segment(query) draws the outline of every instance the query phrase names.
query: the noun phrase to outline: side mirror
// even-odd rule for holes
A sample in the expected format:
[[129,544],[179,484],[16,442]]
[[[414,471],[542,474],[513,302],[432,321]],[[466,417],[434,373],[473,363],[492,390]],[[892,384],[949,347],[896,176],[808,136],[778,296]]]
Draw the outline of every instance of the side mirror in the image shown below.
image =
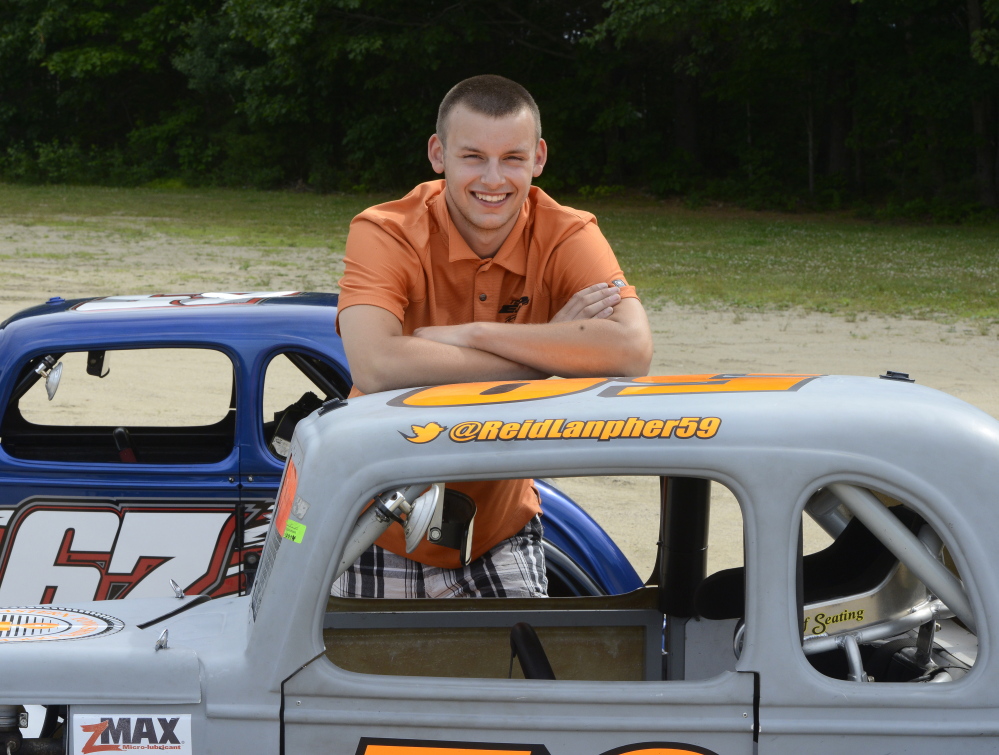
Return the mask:
[[45,378],[45,384],[48,400],[51,401],[54,397],[58,388],[61,377],[63,366],[61,362],[56,362],[54,357],[50,355],[45,355],[34,370],[36,374]]
[[93,376],[100,378],[106,377],[109,373],[109,368],[105,370],[105,366],[109,360],[109,356],[106,351],[92,351],[88,352],[86,370],[87,374]]
[[53,400],[59,386],[63,369],[63,362],[58,362],[49,372],[46,378],[45,385],[48,398],[49,401]]
[[406,548],[408,553],[415,549],[429,528],[438,507],[443,505],[444,483],[434,483],[428,488],[422,485],[403,487],[387,491],[375,497],[371,504],[361,515],[354,526],[335,576],[339,578],[388,528],[394,521],[403,526],[406,534]]
[[429,489],[413,502],[411,511],[407,517],[404,528],[406,537],[406,549],[407,553],[413,552],[423,538],[431,524],[443,508],[444,484],[435,482]]

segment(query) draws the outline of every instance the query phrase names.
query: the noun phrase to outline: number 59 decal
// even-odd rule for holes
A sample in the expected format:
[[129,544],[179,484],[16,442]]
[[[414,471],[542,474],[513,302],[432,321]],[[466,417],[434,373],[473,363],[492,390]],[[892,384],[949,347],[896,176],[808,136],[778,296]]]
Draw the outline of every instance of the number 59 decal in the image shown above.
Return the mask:
[[[548,749],[543,745],[525,745],[463,742],[436,742],[432,741],[361,738],[355,755],[549,755]],[[688,744],[668,742],[649,742],[618,747],[604,752],[599,755],[718,755],[711,750]]]

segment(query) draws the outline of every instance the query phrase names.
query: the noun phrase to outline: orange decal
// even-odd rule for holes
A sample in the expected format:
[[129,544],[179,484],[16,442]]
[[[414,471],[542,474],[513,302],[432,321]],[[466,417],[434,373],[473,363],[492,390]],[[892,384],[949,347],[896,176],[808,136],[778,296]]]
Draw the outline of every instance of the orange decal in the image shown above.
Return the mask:
[[531,749],[499,749],[459,748],[428,746],[421,746],[369,745],[362,751],[363,755],[533,755],[538,751]]
[[284,537],[291,508],[297,488],[297,471],[293,460],[289,458],[284,478],[279,493],[277,507],[275,514],[275,525],[280,536]]
[[62,626],[60,624],[52,623],[32,623],[18,624],[16,625],[9,621],[0,621],[0,632],[4,632],[9,631],[16,626],[18,629],[55,628]]
[[821,375],[783,374],[705,374],[699,375],[652,377],[642,377],[631,380],[629,384],[615,385],[600,393],[603,397],[680,394],[785,391],[793,391]]
[[[355,755],[549,755],[548,749],[543,745],[521,745],[461,742],[451,742],[369,738],[360,739]],[[694,745],[670,742],[647,742],[622,746],[606,751],[601,755],[717,755],[713,751]]]
[[410,436],[400,431],[400,434],[407,440],[413,443],[420,444],[434,440],[442,432],[448,428],[442,426],[435,422],[431,422],[425,426],[411,425],[413,435]]
[[[452,426],[446,437],[457,443],[477,442],[550,440],[569,439],[588,439],[605,442],[620,438],[713,438],[723,423],[720,417],[684,417],[673,419],[642,419],[637,417],[583,420],[568,420],[564,418],[528,419],[517,421],[504,421],[500,419],[461,421]],[[412,427],[419,437],[414,439],[401,432],[406,439],[415,443],[429,442],[435,438],[445,429],[436,423],[431,423],[428,427],[433,426],[439,429],[432,435],[426,436],[419,432],[417,426]]]
[[524,381],[486,382],[437,386],[422,388],[391,400],[390,405],[414,407],[442,407],[508,403],[541,399],[578,393],[607,382],[606,378],[576,378],[578,379]]
[[121,746],[117,744],[97,744],[97,739],[108,727],[110,719],[99,723],[80,726],[83,733],[88,733],[91,735],[80,751],[85,755],[98,752],[115,751],[121,751]]
[[603,397],[683,394],[777,392],[795,391],[821,374],[701,374],[697,375],[645,377],[619,381],[605,378],[581,378],[539,381],[503,382],[486,382],[436,386],[418,389],[389,400],[388,405],[414,407],[450,407],[512,403],[559,397],[583,392],[605,385],[609,386],[596,395]]
[[548,749],[543,745],[498,744],[488,743],[390,739],[362,737],[354,755],[549,755]]

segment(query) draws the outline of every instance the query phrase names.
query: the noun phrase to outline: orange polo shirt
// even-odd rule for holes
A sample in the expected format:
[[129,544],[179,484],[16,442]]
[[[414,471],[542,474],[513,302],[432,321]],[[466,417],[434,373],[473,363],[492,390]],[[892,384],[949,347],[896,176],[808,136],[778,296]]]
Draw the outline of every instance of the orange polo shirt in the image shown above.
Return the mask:
[[[340,282],[339,311],[358,304],[376,305],[396,315],[406,336],[419,327],[473,322],[546,323],[580,290],[601,281],[618,286],[621,296],[638,298],[633,287],[628,285],[614,254],[591,213],[560,206],[537,187],[532,187],[510,235],[492,258],[480,259],[452,225],[444,196],[444,180],[422,183],[402,199],[371,207],[354,218],[347,238],[344,275]],[[517,533],[540,509],[538,494],[531,480],[505,480],[488,482],[447,484],[471,497],[477,505],[471,558],[477,558],[503,540]],[[407,557],[425,564],[451,568],[459,566],[457,551],[424,542]],[[406,555],[402,528],[390,527],[377,543],[397,555]]]

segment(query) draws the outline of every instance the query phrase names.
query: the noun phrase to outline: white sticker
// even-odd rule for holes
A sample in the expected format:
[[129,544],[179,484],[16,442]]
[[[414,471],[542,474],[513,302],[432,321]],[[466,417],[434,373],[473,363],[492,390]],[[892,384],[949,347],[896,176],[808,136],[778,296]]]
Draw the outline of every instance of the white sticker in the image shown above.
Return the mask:
[[87,755],[91,753],[124,751],[137,752],[169,752],[193,755],[191,736],[191,714],[152,713],[135,714],[73,714],[73,755]]
[[81,312],[100,312],[116,310],[151,309],[178,307],[233,305],[252,305],[268,299],[296,296],[300,292],[290,291],[275,292],[215,292],[195,294],[167,294],[101,297],[76,304],[72,309]]
[[311,505],[301,497],[297,497],[293,503],[291,512],[294,517],[300,520],[304,519]]

